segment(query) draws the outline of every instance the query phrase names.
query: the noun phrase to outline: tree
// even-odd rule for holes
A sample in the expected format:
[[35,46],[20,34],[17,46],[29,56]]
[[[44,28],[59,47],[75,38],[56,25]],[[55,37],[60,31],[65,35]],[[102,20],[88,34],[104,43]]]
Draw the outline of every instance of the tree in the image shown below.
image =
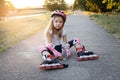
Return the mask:
[[106,4],[102,4],[102,0],[75,0],[74,4],[73,5],[73,9],[79,9],[93,12],[103,12],[107,9],[104,8],[106,8]]
[[86,0],[75,0],[73,6],[72,5],[73,10],[79,9],[84,10],[88,10],[88,7],[86,5]]
[[14,8],[14,7],[11,3],[10,1],[2,0],[0,0],[0,17],[2,17],[6,16],[9,10],[13,10]]
[[120,0],[103,0],[102,3],[104,4],[108,3],[107,4],[106,8],[109,9],[117,11],[120,11]]
[[5,16],[7,12],[6,5],[4,0],[0,0],[0,17]]
[[104,4],[103,5],[102,0],[86,0],[87,2],[86,1],[86,6],[89,7],[89,11],[96,12],[106,12],[106,4]]
[[45,5],[44,6],[46,9],[51,11],[59,9],[62,10],[66,10],[67,8],[67,6],[64,0],[45,0]]

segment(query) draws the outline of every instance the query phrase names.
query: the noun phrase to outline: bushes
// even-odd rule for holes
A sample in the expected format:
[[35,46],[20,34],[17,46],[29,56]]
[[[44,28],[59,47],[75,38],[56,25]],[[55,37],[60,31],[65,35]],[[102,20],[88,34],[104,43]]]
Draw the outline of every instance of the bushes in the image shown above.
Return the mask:
[[58,10],[56,9],[62,10],[66,10],[67,8],[67,6],[64,0],[46,0],[45,3],[44,7],[48,10],[51,11]]
[[6,8],[5,1],[4,0],[0,0],[0,17],[6,16],[7,10],[7,6]]
[[2,0],[0,0],[0,18],[5,16],[8,14],[8,10],[9,11],[12,10],[10,11],[14,10],[14,6],[12,5],[10,1]]
[[115,34],[120,34],[120,22],[119,24],[120,19],[120,15],[108,14],[108,13],[103,15],[99,14],[94,14],[90,16],[93,20],[97,20],[95,21],[102,25],[105,29],[106,30],[110,33]]
[[61,10],[66,10],[67,9],[66,5],[62,4],[60,4],[56,3],[52,4],[49,3],[45,6],[47,10],[51,11],[58,10],[56,9]]
[[116,12],[120,12],[120,0],[75,0],[75,1],[73,5],[73,9],[78,9],[85,10],[93,12],[98,12],[96,13],[101,12],[99,13],[108,12],[115,11]]

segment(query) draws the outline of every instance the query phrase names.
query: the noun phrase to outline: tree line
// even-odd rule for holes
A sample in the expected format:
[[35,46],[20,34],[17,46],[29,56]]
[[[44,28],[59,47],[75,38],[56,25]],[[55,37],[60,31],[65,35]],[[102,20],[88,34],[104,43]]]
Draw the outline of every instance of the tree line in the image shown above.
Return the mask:
[[63,0],[45,0],[45,2],[44,6],[47,10],[52,11],[59,9],[62,10],[66,10],[68,8],[66,2]]
[[[66,10],[67,9],[67,5],[65,1],[66,0],[45,0],[44,5],[43,7],[48,10],[51,11],[58,9],[62,10]],[[0,17],[3,17],[7,15],[9,11],[14,11],[15,9],[14,5],[8,0],[0,0]]]
[[104,12],[109,12],[113,11],[116,12],[120,12],[120,0],[75,0],[75,1],[72,7],[73,9],[74,10],[79,9],[87,11],[96,12],[101,12],[99,13]]
[[[70,7],[68,7],[68,6],[65,1],[66,0],[45,0],[44,7],[46,9],[50,11],[52,11],[57,9],[64,10],[68,10],[66,9],[71,8],[73,10],[81,9],[82,10],[94,12],[102,12],[100,13],[105,12],[109,12],[107,11],[112,12],[110,11],[120,12],[120,0],[75,0],[73,5]],[[15,8],[13,4],[8,0],[0,0],[0,17],[6,16],[9,10],[10,11],[15,10]]]
[[4,0],[0,0],[0,17],[7,16],[5,15],[9,12],[7,11],[14,10],[15,9],[11,2],[9,1]]

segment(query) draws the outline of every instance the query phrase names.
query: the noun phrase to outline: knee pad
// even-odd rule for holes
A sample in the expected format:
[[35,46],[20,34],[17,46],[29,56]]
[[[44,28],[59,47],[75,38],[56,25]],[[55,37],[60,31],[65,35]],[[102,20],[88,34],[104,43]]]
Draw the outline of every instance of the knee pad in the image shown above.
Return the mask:
[[54,45],[52,44],[48,44],[47,47],[53,54],[55,57],[62,56],[60,52],[58,52],[55,48],[54,50]]
[[39,50],[42,55],[43,50],[44,51],[48,49],[44,46],[40,46]]
[[73,45],[74,45],[78,46],[76,48],[77,51],[85,51],[85,46],[80,43],[80,39],[79,38],[75,38],[73,41]]
[[51,54],[50,53],[46,47],[41,46],[40,49],[39,49],[43,59],[46,60],[51,60],[55,57]]
[[73,41],[73,45],[78,44],[76,43],[80,43],[80,39],[79,38],[75,38]]

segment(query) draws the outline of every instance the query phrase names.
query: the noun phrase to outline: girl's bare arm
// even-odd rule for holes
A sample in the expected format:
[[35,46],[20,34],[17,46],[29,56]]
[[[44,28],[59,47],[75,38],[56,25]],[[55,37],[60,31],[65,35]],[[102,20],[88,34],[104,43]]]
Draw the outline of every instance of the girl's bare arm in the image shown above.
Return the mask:
[[52,43],[52,38],[50,34],[48,34],[46,38],[47,38],[47,43]]
[[67,36],[65,36],[67,35],[63,36],[63,40],[66,44],[67,42]]

